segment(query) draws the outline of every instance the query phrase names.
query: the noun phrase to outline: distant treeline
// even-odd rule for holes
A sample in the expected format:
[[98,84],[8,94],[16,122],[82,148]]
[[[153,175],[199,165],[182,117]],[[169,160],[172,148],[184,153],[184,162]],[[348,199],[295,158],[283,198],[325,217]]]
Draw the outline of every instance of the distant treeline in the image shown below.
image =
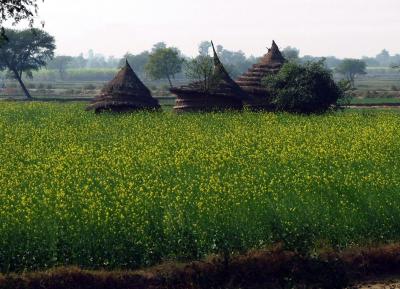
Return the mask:
[[[92,50],[85,54],[82,53],[78,56],[68,56],[62,55],[56,56],[53,60],[48,63],[46,68],[33,73],[34,81],[108,81],[115,75],[117,68],[122,66],[126,58],[142,80],[148,81],[150,80],[145,71],[145,67],[149,60],[150,56],[156,49],[166,47],[164,41],[156,44],[150,49],[137,54],[133,54],[128,52],[121,58],[109,57],[96,53]],[[219,44],[216,48],[222,61],[233,78],[237,77],[246,71],[253,64],[258,61],[258,57],[252,56],[246,56],[244,52],[240,51],[233,51],[226,49]],[[289,46],[283,49],[282,52],[287,59],[300,62],[317,61],[324,59],[327,67],[332,69],[338,66],[342,60],[333,56],[325,57],[315,57],[308,55],[300,57],[300,50]],[[375,57],[363,57],[362,59],[370,68],[377,67],[389,67],[396,64],[400,64],[400,54],[392,55],[385,49]],[[210,42],[204,41],[199,44],[199,54],[208,54],[210,51]],[[185,72],[175,75],[176,80],[185,80]],[[181,56],[186,59],[190,58],[185,56],[180,52]],[[2,77],[6,77],[3,73]]]

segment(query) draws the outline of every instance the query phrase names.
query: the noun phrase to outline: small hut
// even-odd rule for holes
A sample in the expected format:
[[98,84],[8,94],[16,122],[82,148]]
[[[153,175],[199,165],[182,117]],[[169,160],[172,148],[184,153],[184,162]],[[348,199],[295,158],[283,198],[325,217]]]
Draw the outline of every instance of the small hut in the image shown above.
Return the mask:
[[271,107],[268,101],[268,92],[265,87],[262,86],[262,79],[268,75],[278,73],[286,61],[275,42],[273,40],[272,45],[267,54],[262,57],[259,63],[253,65],[247,72],[237,79],[237,84],[249,95],[251,100],[246,102],[246,105],[253,109],[270,109]]
[[127,61],[126,60],[126,65],[121,69],[114,79],[105,86],[100,93],[91,103],[87,108],[87,110],[95,110],[96,113],[107,111],[120,112],[128,112],[138,110],[152,110],[161,108],[158,101],[152,97],[150,90],[145,86],[137,76]]
[[177,95],[176,104],[174,108],[175,112],[196,111],[210,111],[233,110],[243,110],[243,101],[247,96],[235,81],[233,81],[224,67],[219,58],[212,42],[212,44],[214,56],[213,55],[214,66],[212,74],[209,78],[210,86],[205,89],[204,82],[200,81],[192,83],[188,85],[177,88],[171,88],[170,90],[173,94]]

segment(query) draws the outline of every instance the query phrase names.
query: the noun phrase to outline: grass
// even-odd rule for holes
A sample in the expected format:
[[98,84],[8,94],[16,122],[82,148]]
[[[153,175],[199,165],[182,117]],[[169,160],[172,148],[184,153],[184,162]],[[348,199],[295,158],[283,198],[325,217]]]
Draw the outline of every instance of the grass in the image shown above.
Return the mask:
[[319,248],[349,248],[354,246],[400,241],[400,133],[400,114],[393,112],[363,111],[304,117],[282,114],[254,113],[222,113],[177,115],[170,113],[141,113],[126,115],[96,115],[85,112],[82,104],[12,103],[4,102],[0,108],[0,271],[9,272],[75,265],[85,268],[127,269],[155,264],[163,260],[193,260],[215,253],[226,255],[281,243],[287,248],[309,255]]
[[355,98],[350,102],[353,104],[389,104],[387,103],[394,104],[399,104],[400,106],[400,98]]

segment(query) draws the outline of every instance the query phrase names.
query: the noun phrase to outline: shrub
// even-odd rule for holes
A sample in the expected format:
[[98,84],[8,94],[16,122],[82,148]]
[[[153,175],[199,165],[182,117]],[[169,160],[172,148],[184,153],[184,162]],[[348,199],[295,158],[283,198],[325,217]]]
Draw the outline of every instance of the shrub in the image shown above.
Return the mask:
[[344,97],[342,89],[334,82],[331,71],[325,68],[324,64],[321,60],[320,62],[310,62],[303,64],[299,64],[290,62],[285,64],[280,71],[276,74],[268,76],[263,80],[263,84],[268,88],[271,98],[271,102],[277,111],[284,111],[298,113],[321,113],[326,111],[332,107],[337,105],[338,101]]
[[96,86],[92,84],[88,84],[83,87],[85,90],[95,90],[96,88]]

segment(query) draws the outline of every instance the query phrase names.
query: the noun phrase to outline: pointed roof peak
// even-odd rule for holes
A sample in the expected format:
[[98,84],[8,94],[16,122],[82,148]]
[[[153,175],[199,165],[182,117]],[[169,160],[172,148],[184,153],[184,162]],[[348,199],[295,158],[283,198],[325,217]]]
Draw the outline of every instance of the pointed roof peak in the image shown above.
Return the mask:
[[275,41],[273,39],[272,43],[271,48],[268,49],[268,53],[262,58],[260,64],[267,66],[274,66],[283,64],[286,61],[279,49],[279,48]]
[[218,54],[217,53],[213,42],[211,39],[210,43],[211,41],[211,45],[213,50],[214,55]]
[[126,69],[128,73],[129,72],[130,74],[134,73],[136,77],[136,74],[133,70],[133,69],[130,64],[127,58],[125,64],[125,67],[121,68],[124,70]]
[[138,77],[130,65],[127,59],[126,58],[125,66],[122,67],[113,80],[112,79],[109,83],[103,90],[105,92],[111,93],[119,89],[127,89],[125,88],[132,89],[132,88],[136,89],[148,91],[148,89]]
[[211,41],[211,43],[213,51],[213,57],[215,69],[217,66],[218,68],[221,67],[223,68],[223,66],[218,56],[218,54],[215,48],[213,41]]

